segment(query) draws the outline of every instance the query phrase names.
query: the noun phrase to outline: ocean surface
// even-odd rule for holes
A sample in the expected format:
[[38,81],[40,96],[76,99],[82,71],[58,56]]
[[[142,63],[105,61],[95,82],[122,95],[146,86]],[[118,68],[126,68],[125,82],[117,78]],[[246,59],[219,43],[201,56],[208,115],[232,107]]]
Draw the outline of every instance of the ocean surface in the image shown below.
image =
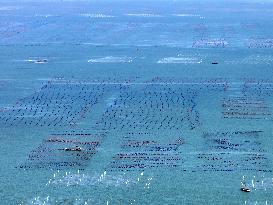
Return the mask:
[[[126,0],[78,1],[0,1],[0,185],[0,205],[28,205],[32,204],[57,205],[79,205],[83,204],[110,205],[174,205],[179,204],[268,205],[273,204],[273,120],[272,116],[273,106],[273,1],[238,0],[228,1],[167,0],[133,1]],[[242,192],[240,187],[248,187],[252,192]]]

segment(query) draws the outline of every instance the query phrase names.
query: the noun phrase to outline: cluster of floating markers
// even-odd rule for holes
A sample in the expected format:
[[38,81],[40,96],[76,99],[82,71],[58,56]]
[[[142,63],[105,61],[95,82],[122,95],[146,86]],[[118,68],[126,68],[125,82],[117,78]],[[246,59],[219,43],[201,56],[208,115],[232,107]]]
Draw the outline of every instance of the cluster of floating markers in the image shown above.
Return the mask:
[[72,126],[82,119],[86,117],[86,115],[94,105],[96,105],[105,94],[113,89],[121,88],[123,84],[130,83],[130,80],[120,81],[113,79],[109,79],[97,81],[87,81],[71,80],[57,79],[49,82],[43,86],[40,90],[29,96],[20,100],[13,106],[2,109],[0,113],[0,123],[3,127],[16,126],[38,126],[42,127],[45,126],[52,127],[70,125]]
[[273,48],[273,39],[261,38],[257,38],[255,39],[249,39],[247,43],[246,44],[247,47],[250,48]]
[[155,130],[178,130],[185,126],[190,127],[193,129],[199,125],[199,115],[196,109],[196,104],[195,100],[196,94],[194,91],[177,86],[159,85],[149,85],[143,89],[139,89],[139,85],[135,90],[132,86],[128,89],[123,90],[115,101],[106,111],[98,124],[102,125],[106,130],[116,129],[122,131],[130,130],[134,132],[137,131],[139,132]]
[[5,39],[10,38],[25,32],[29,29],[27,27],[24,23],[16,22],[18,23],[4,22],[6,23],[1,23],[1,27],[0,32],[1,39]]
[[257,98],[244,96],[231,96],[233,97],[225,98],[222,102],[222,107],[223,109],[222,114],[223,118],[244,119],[268,119],[271,115],[270,107],[267,105],[265,100],[261,98]]
[[242,89],[242,93],[245,95],[251,96],[249,95],[263,97],[272,96],[273,94],[273,84],[272,80],[265,80],[249,79],[245,79],[245,81]]
[[107,130],[114,130],[125,131],[129,130],[133,133],[145,133],[159,131],[189,129],[187,128],[194,129],[200,125],[199,112],[197,109],[197,104],[196,99],[202,91],[224,91],[228,86],[226,81],[222,79],[204,80],[192,80],[188,79],[178,80],[157,77],[142,84],[131,85],[120,90],[119,95],[97,123],[97,125]]
[[198,40],[195,40],[192,45],[193,48],[224,48],[228,46],[228,42],[224,39],[202,39]]
[[124,172],[131,171],[139,171],[147,169],[152,169],[156,168],[157,169],[161,167],[169,167],[167,168],[179,167],[183,162],[180,154],[178,149],[183,143],[184,145],[184,140],[179,138],[171,143],[161,143],[157,141],[153,140],[139,140],[139,136],[137,139],[130,137],[125,137],[121,146],[121,152],[114,156],[112,161],[106,170],[111,171],[120,171]]
[[259,140],[260,134],[263,132],[259,131],[239,131],[235,132],[228,132],[222,133],[218,132],[214,133],[204,133],[203,137],[205,141],[204,146],[204,152],[199,154],[198,153],[198,158],[203,161],[200,161],[200,165],[197,166],[199,170],[206,171],[247,171],[268,172],[272,172],[272,171],[268,163],[268,160],[265,152],[262,148],[262,145]]
[[182,86],[186,88],[191,88],[194,90],[202,92],[204,91],[208,92],[213,91],[225,91],[228,89],[229,85],[229,80],[225,78],[182,78],[164,77],[155,77],[150,80],[144,82],[148,84],[160,85],[164,85],[175,86],[175,85]]
[[223,118],[244,119],[271,119],[271,108],[268,104],[268,98],[272,96],[273,85],[272,81],[268,80],[247,79],[243,79],[243,83],[239,85],[238,90],[238,94],[234,95],[234,94],[230,96],[223,99],[222,104],[223,109],[222,114]]
[[[90,159],[95,154],[98,147],[100,146],[101,142],[105,136],[105,133],[101,133],[95,134],[80,132],[70,132],[72,133],[64,132],[66,133],[53,134],[42,142],[39,146],[30,153],[26,162],[16,168],[29,169],[52,169],[54,170],[67,169],[67,167],[71,167],[79,169],[83,169],[87,166]],[[78,151],[73,151],[76,149],[81,149]]]
[[[199,110],[197,105],[198,97],[205,93],[212,93],[229,91],[231,84],[224,78],[206,79],[187,79],[160,77],[155,77],[144,82],[135,82],[136,78],[130,80],[108,79],[99,79],[95,81],[85,81],[56,79],[48,83],[40,90],[31,96],[21,100],[11,109],[1,111],[1,122],[10,125],[20,124],[25,125],[30,125],[34,123],[41,126],[59,126],[67,124],[71,125],[83,119],[90,108],[102,99],[106,100],[107,106],[105,111],[96,121],[95,127],[90,123],[91,132],[64,131],[60,134],[53,134],[48,138],[44,139],[42,143],[29,154],[27,161],[18,167],[25,169],[63,169],[69,167],[84,169],[107,135],[105,131],[112,133],[118,132],[120,136],[125,136],[121,140],[120,150],[114,156],[106,168],[107,171],[142,171],[146,169],[153,169],[182,167],[186,159],[182,159],[180,146],[184,144],[183,138],[177,137],[172,137],[184,130],[192,130],[201,126]],[[271,171],[267,165],[268,160],[259,140],[260,131],[237,132],[215,133],[204,133],[203,137],[205,150],[197,154],[198,162],[197,169],[204,171],[223,171],[250,170],[267,172]],[[260,85],[264,86],[267,84],[259,82],[255,84],[250,80],[239,87],[240,95],[226,97],[222,103],[224,118],[245,118],[249,119],[264,118],[270,115],[269,109],[262,97],[256,93],[255,97],[250,97],[252,92],[258,92]],[[167,137],[162,138],[165,133]],[[107,94],[106,98],[101,97]]]
[[82,118],[84,118],[86,114],[92,106],[96,104],[105,92],[105,85],[89,84],[79,82],[61,81],[52,81],[43,86],[40,90],[32,95],[18,101],[15,105],[10,108],[6,108],[1,112],[0,123],[4,126],[18,126],[22,125],[33,126],[56,126],[73,125]]
[[[261,147],[261,143],[259,142],[257,138],[260,132],[262,131],[250,131],[244,132],[236,131],[238,132],[230,133],[229,132],[223,133],[204,133],[203,137],[206,141],[205,145],[210,149],[215,150],[233,152],[231,151],[250,152],[264,152],[264,151]],[[247,138],[244,136],[246,136],[250,139],[245,139]]]

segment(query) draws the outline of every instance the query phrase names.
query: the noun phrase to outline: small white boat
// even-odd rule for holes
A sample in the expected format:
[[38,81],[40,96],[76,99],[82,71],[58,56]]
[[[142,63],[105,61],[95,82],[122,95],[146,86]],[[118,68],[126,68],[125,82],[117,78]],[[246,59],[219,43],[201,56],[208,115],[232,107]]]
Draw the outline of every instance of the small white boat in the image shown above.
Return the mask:
[[241,190],[241,191],[246,192],[250,192],[251,190],[250,189],[246,187],[242,187]]
[[79,147],[77,146],[74,148],[64,148],[65,151],[81,151],[83,150]]
[[36,64],[40,64],[47,63],[47,59],[39,59],[35,61]]

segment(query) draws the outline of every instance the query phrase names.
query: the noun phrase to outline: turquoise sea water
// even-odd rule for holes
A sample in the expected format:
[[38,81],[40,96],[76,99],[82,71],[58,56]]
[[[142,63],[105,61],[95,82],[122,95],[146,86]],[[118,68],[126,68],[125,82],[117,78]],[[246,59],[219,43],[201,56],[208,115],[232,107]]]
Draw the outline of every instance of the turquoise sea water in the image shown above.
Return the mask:
[[[272,32],[273,2],[267,1],[89,1],[42,1],[0,1],[0,163],[0,204],[139,204],[226,204],[273,204],[273,170],[272,114],[273,98],[272,55],[273,41]],[[250,193],[240,192],[241,182],[251,189]],[[81,147],[81,151],[64,151],[77,146]]]

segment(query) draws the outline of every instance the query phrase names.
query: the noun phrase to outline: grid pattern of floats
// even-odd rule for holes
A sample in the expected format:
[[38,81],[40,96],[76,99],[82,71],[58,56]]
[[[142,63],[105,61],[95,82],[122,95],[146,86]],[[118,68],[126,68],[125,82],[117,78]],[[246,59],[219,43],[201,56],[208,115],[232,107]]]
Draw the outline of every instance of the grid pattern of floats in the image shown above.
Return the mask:
[[[31,151],[26,161],[16,167],[23,169],[53,169],[58,170],[70,167],[84,170],[103,142],[113,133],[119,133],[120,151],[114,155],[105,170],[114,172],[140,171],[151,169],[167,168],[193,172],[200,171],[247,171],[272,172],[266,150],[264,150],[259,137],[263,134],[263,130],[253,130],[229,132],[219,131],[209,133],[203,132],[203,146],[197,149],[193,157],[198,161],[197,165],[189,167],[185,165],[187,161],[186,152],[183,147],[188,143],[184,131],[192,131],[203,126],[199,108],[198,99],[204,93],[219,93],[224,99],[218,101],[223,113],[219,113],[219,119],[226,120],[271,120],[271,107],[267,102],[272,93],[273,83],[266,81],[256,81],[252,79],[246,79],[242,82],[233,84],[226,79],[177,79],[156,77],[144,82],[139,82],[137,77],[123,80],[109,79],[94,81],[87,81],[56,79],[49,82],[32,95],[20,100],[11,108],[2,108],[0,115],[0,122],[2,127],[19,126],[29,126],[68,127],[63,133],[54,133],[44,139],[38,147]],[[104,103],[103,98],[110,93],[117,93],[117,95],[93,125],[90,125],[91,132],[77,131],[77,123],[81,122],[97,103]],[[67,151],[68,147],[81,147],[80,152]],[[156,137],[161,133],[168,133],[164,139]]]

